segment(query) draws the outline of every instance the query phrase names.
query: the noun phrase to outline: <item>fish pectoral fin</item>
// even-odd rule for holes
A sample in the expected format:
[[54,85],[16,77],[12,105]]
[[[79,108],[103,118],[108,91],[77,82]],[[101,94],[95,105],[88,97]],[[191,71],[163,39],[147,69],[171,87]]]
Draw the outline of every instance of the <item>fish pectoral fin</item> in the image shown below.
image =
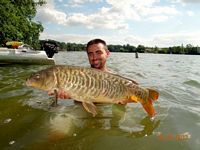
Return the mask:
[[138,99],[135,95],[131,95],[133,96],[130,96],[129,101],[132,102],[137,103],[138,101]]
[[94,118],[97,114],[97,110],[95,105],[91,102],[82,102],[83,107],[84,107],[87,112],[92,113],[92,114]]

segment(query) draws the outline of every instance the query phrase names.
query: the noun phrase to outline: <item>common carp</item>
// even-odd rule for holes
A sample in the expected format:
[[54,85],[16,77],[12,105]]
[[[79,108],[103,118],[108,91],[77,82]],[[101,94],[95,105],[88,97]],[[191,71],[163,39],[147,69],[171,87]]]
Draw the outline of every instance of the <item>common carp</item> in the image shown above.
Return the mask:
[[59,91],[64,91],[68,93],[72,99],[82,102],[82,104],[86,111],[92,113],[94,117],[97,113],[96,107],[94,104],[95,102],[102,103],[120,103],[125,104],[131,102],[140,102],[147,113],[151,117],[155,116],[155,110],[153,106],[153,101],[157,100],[160,94],[155,90],[142,87],[136,84],[129,79],[118,75],[101,71],[97,69],[91,68],[81,67],[75,66],[57,65],[52,67],[51,67],[32,74],[26,81],[27,86],[36,88],[47,91],[55,91],[56,94],[58,90]]

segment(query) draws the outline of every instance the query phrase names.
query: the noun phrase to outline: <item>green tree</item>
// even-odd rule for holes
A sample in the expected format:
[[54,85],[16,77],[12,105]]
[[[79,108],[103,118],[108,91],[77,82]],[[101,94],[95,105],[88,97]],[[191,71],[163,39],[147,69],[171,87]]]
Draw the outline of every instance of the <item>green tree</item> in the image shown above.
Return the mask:
[[185,49],[186,49],[187,54],[197,54],[197,47],[193,47],[191,44],[187,44]]
[[0,17],[0,44],[2,44],[9,40],[15,40],[22,41],[35,47],[38,47],[39,41],[39,35],[43,30],[42,24],[38,22],[34,22],[33,19],[36,14],[36,6],[45,4],[45,1],[41,0],[38,0],[36,3],[35,0],[1,0],[0,3],[0,8],[1,12]]
[[145,49],[145,46],[141,45],[138,45],[138,47],[136,49],[137,52],[144,53]]
[[180,46],[173,46],[172,49],[172,53],[175,54],[180,54],[182,47]]

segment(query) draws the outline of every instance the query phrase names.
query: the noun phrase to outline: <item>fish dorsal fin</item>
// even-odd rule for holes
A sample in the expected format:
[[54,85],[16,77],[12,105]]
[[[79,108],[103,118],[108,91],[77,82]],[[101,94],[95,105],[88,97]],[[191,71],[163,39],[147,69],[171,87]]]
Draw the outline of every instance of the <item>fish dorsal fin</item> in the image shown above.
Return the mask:
[[83,107],[84,107],[87,112],[92,113],[92,114],[94,118],[97,114],[96,106],[91,102],[82,102]]

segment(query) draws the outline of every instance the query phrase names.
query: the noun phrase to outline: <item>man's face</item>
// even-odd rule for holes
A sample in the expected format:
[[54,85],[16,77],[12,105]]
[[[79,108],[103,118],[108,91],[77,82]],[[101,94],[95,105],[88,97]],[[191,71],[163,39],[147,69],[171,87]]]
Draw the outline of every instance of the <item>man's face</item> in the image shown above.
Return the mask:
[[105,66],[106,60],[109,54],[109,52],[102,43],[97,43],[99,44],[94,44],[89,46],[87,50],[87,51],[89,62],[92,68],[101,69],[103,69]]

